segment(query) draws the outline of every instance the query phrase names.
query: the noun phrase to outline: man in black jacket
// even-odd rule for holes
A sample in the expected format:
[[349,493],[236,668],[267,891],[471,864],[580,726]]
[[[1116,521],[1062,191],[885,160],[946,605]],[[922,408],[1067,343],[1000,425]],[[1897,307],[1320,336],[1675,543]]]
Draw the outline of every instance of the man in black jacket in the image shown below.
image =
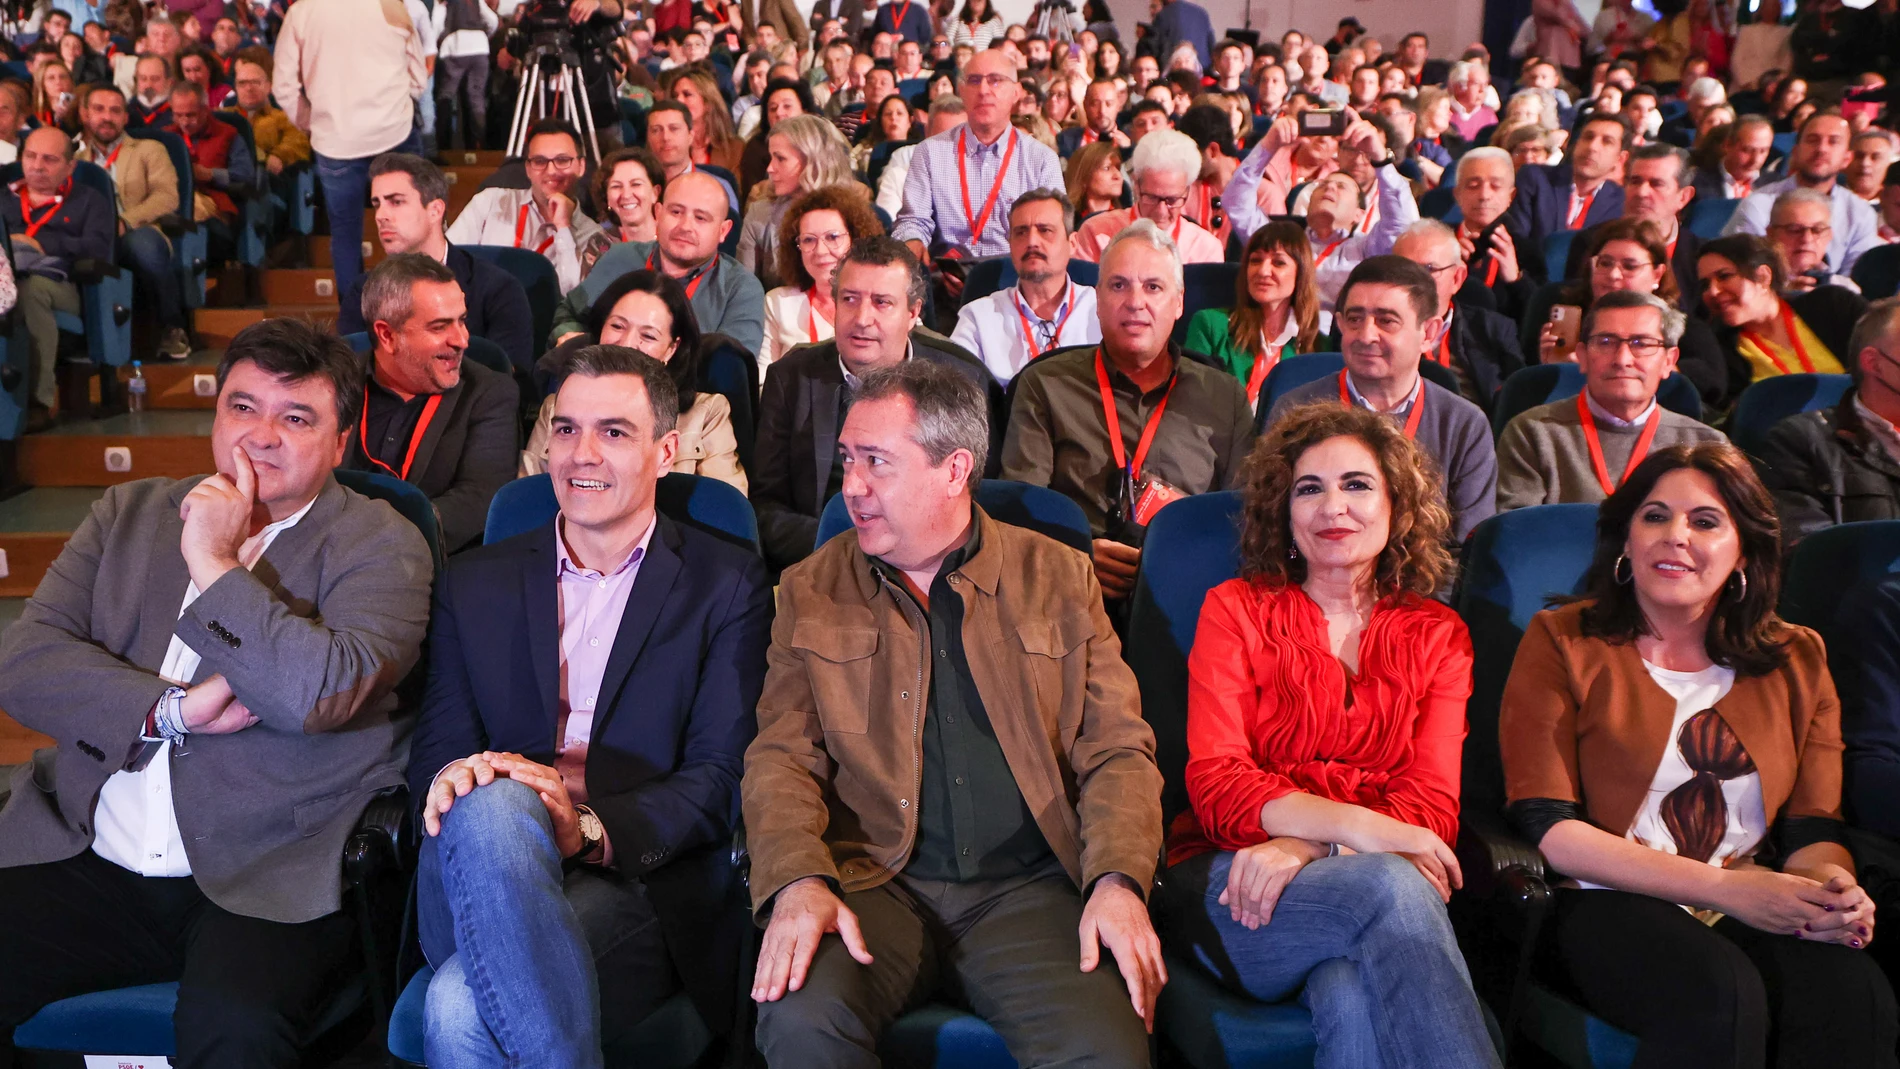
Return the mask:
[[443,550],[449,553],[480,540],[493,494],[514,477],[518,446],[518,390],[512,378],[463,358],[469,340],[463,292],[455,276],[443,263],[413,252],[389,258],[370,272],[363,285],[362,314],[371,326],[373,354],[361,423],[348,448],[344,467],[379,472],[414,484],[432,499],[441,528]]
[[1449,366],[1457,377],[1461,393],[1490,415],[1497,392],[1505,378],[1525,365],[1516,335],[1516,324],[1500,314],[1462,300],[1459,296],[1468,272],[1455,232],[1438,220],[1424,219],[1410,225],[1394,245],[1393,253],[1421,265],[1431,274],[1440,302],[1439,314],[1446,320],[1445,334],[1432,354],[1440,363]]
[[835,272],[833,282],[837,312],[835,339],[795,349],[771,366],[763,385],[750,496],[758,516],[765,557],[775,570],[788,567],[812,553],[823,508],[843,483],[837,443],[845,409],[861,375],[915,357],[950,366],[980,383],[991,397],[991,438],[998,439],[1003,421],[1003,391],[984,364],[967,350],[919,327],[926,273],[909,249],[885,236],[859,238]]
[[[377,157],[370,166],[370,192],[379,241],[386,256],[416,252],[446,264],[462,288],[466,300],[468,333],[497,343],[521,376],[531,375],[535,358],[532,314],[524,288],[510,273],[448,242],[444,230],[449,182],[435,164],[409,153],[390,153]],[[339,296],[338,333],[350,334],[369,330],[362,308],[362,283]]]
[[1776,498],[1785,544],[1791,545],[1811,532],[1840,523],[1900,518],[1900,358],[1900,297],[1876,301],[1857,323],[1843,357],[1855,384],[1834,407],[1786,417],[1770,431],[1757,457],[1764,482]]
[[18,301],[31,342],[29,433],[49,426],[57,392],[55,370],[58,348],[56,312],[79,313],[79,290],[69,277],[79,260],[112,261],[117,219],[114,205],[95,189],[72,182],[76,144],[55,127],[43,127],[30,132],[21,142],[20,155],[23,177],[12,184],[9,196],[0,199],[0,221],[10,236],[18,287]]

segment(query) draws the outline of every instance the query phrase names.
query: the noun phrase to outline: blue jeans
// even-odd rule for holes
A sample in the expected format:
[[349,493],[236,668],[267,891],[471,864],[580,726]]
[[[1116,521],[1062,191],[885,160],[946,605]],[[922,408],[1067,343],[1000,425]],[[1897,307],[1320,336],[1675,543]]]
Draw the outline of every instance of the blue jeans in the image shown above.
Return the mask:
[[1261,1001],[1276,1002],[1298,995],[1312,1014],[1318,1046],[1317,1069],[1470,1069],[1500,1064],[1441,900],[1407,860],[1387,853],[1323,858],[1304,867],[1286,886],[1267,925],[1253,931],[1234,921],[1218,899],[1226,885],[1233,854],[1208,852],[1167,869],[1156,905],[1165,942],[1178,954],[1190,957],[1231,989]]
[[163,233],[154,226],[143,226],[130,229],[119,237],[118,262],[131,270],[137,295],[142,305],[148,298],[162,328],[185,327],[182,285],[172,246]]
[[[428,989],[425,1013],[425,1051],[429,1065],[447,1067],[522,1066],[599,1069],[617,1036],[646,1017],[677,989],[657,918],[640,882],[589,868],[564,874],[547,811],[534,790],[502,777],[454,802],[439,836],[424,839],[418,879],[418,921],[423,948],[436,973]],[[601,1006],[610,1020],[603,1035]]]
[[[363,222],[369,189],[369,167],[375,155],[351,159],[336,159],[317,152],[315,171],[329,223],[331,250],[336,291],[340,295],[351,291],[363,274],[362,260]],[[412,130],[405,140],[386,151],[419,154],[423,151],[420,131]]]

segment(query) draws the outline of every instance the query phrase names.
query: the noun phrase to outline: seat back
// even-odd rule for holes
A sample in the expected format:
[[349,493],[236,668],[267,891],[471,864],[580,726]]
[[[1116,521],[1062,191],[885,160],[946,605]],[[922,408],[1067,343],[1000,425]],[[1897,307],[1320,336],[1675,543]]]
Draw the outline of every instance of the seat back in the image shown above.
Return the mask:
[[1712,240],[1720,235],[1728,220],[1733,214],[1740,200],[1723,198],[1711,200],[1697,200],[1691,204],[1687,221],[1684,225],[1689,232],[1704,240]]
[[759,393],[758,364],[754,356],[734,339],[724,334],[702,335],[699,358],[699,389],[724,396],[729,404],[740,464],[748,471],[752,469]]
[[1193,644],[1202,604],[1210,589],[1238,575],[1241,495],[1234,491],[1221,491],[1180,499],[1159,512],[1148,527],[1130,609],[1123,655],[1138,680],[1143,714],[1156,736],[1156,759],[1164,780],[1162,799],[1164,823],[1189,806],[1183,774],[1187,760],[1187,658]]
[[[1085,553],[1092,551],[1092,534],[1085,514],[1073,500],[1050,488],[1010,480],[986,479],[979,484],[975,500],[993,519],[1037,532]],[[829,499],[821,515],[814,547],[821,546],[853,527],[841,492]]]
[[514,374],[514,369],[506,354],[498,344],[486,338],[471,335],[464,355],[489,369],[511,378]]
[[1443,221],[1448,213],[1456,207],[1454,196],[1455,189],[1453,183],[1444,183],[1427,192],[1418,202],[1418,209],[1421,217],[1436,219]]
[[1751,384],[1741,393],[1729,421],[1728,432],[1733,443],[1752,456],[1758,455],[1768,433],[1776,423],[1790,415],[1831,407],[1838,403],[1851,381],[1849,376],[1838,374],[1796,373],[1770,377]]
[[1336,374],[1344,368],[1343,356],[1339,353],[1311,353],[1280,360],[1269,372],[1262,388],[1261,413],[1269,412],[1282,396],[1321,378]]
[[529,250],[505,246],[467,245],[460,248],[501,268],[520,282],[526,292],[533,322],[532,355],[537,358],[545,351],[562,295],[559,279],[552,264],[546,257]]
[[429,547],[435,571],[439,574],[444,562],[439,525],[433,503],[419,487],[383,473],[338,469],[334,473],[339,484],[363,496],[388,502],[396,511],[421,531]]
[[[1530,365],[1515,372],[1506,379],[1500,390],[1493,414],[1494,436],[1501,435],[1511,420],[1528,409],[1578,395],[1584,388],[1584,375],[1578,364],[1562,363]],[[1659,385],[1657,399],[1663,408],[1699,420],[1702,412],[1701,399],[1693,383],[1678,372],[1673,372]]]
[[[1007,256],[973,262],[966,277],[962,303],[967,304],[1017,283],[1018,276],[1013,263]],[[1095,287],[1099,280],[1099,264],[1077,258],[1071,258],[1068,265],[1069,278],[1078,286]]]
[[1241,269],[1239,263],[1221,262],[1217,263],[1192,263],[1184,265],[1184,301],[1182,315],[1175,322],[1171,337],[1176,346],[1184,342],[1188,323],[1198,311],[1211,308],[1231,308],[1235,302],[1236,282]]
[[1856,262],[1851,274],[1852,279],[1860,288],[1864,297],[1870,301],[1893,296],[1900,291],[1900,244],[1890,244],[1876,247],[1863,253]]
[[1480,523],[1465,545],[1455,606],[1469,629],[1474,650],[1473,689],[1467,706],[1468,734],[1464,756],[1462,803],[1466,811],[1496,814],[1504,800],[1497,739],[1499,704],[1519,642],[1532,617],[1545,607],[1549,598],[1579,592],[1594,550],[1597,505],[1589,504],[1557,504],[1528,507],[1502,513]]
[[[756,516],[744,495],[731,485],[712,478],[670,472],[660,478],[656,487],[656,508],[675,522],[683,523],[756,553],[760,552]],[[492,544],[533,530],[551,521],[560,509],[551,476],[546,473],[515,479],[498,490],[491,502],[484,531],[483,544]]]
[[1840,647],[1837,617],[1842,604],[1853,591],[1867,587],[1900,570],[1900,519],[1847,523],[1818,530],[1799,541],[1787,562],[1778,611],[1784,620],[1819,631],[1830,650]]
[[1548,281],[1557,282],[1565,280],[1568,276],[1566,269],[1570,247],[1579,232],[1572,230],[1559,230],[1544,237],[1544,249]]
[[192,164],[188,148],[177,134],[147,126],[128,128],[127,133],[136,138],[158,141],[165,147],[177,176],[180,208],[179,215],[189,218],[189,209],[195,191]]

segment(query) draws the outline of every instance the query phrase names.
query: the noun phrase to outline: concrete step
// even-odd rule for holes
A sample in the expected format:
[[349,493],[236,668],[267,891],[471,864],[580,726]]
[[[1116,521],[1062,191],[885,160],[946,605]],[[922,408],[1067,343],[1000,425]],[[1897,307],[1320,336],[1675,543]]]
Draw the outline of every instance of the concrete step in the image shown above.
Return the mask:
[[49,431],[24,437],[19,443],[18,462],[20,480],[33,487],[101,487],[149,477],[181,478],[214,470],[210,445],[212,418],[210,412],[150,411],[60,425]]
[[482,167],[493,169],[503,163],[506,157],[506,150],[444,150],[438,153],[436,160],[443,167],[467,168]]
[[[216,367],[222,355],[222,349],[208,349],[195,352],[185,359],[177,361],[161,358],[145,362],[142,367],[147,383],[147,408],[153,410],[213,410],[216,402]],[[119,368],[120,380],[131,380],[131,367]]]
[[[313,267],[331,271],[334,265],[331,252],[330,239],[326,236],[313,236],[308,239],[308,258]],[[373,233],[362,244],[362,252],[365,269],[373,267],[385,258]]]
[[[31,595],[75,529],[83,522],[102,492],[96,487],[36,487],[0,502],[0,599],[22,598]],[[11,620],[0,618],[0,627]]]
[[241,330],[268,317],[290,315],[304,318],[324,329],[333,329],[338,308],[333,300],[317,304],[273,304],[264,308],[202,308],[194,311],[194,325],[200,344],[210,348],[222,349]]
[[279,268],[262,271],[263,294],[267,304],[276,305],[318,304],[336,301],[334,272],[325,268],[291,269]]

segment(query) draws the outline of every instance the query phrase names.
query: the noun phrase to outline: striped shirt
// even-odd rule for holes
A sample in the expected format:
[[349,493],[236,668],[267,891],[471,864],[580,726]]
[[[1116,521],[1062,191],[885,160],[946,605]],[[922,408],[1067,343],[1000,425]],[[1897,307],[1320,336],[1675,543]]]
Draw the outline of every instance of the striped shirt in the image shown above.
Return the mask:
[[[1012,127],[987,146],[971,135],[965,137],[964,177],[969,188],[967,214],[957,155],[958,138],[968,127],[960,126],[924,140],[916,146],[904,186],[903,205],[891,228],[891,236],[899,241],[918,240],[934,251],[952,247],[973,258],[1009,255],[1007,235],[1009,209],[1024,192],[1041,187],[1065,190],[1060,161],[1053,150]],[[1016,146],[995,205],[972,242],[971,218],[980,214],[998,175],[998,169],[1012,139]]]

